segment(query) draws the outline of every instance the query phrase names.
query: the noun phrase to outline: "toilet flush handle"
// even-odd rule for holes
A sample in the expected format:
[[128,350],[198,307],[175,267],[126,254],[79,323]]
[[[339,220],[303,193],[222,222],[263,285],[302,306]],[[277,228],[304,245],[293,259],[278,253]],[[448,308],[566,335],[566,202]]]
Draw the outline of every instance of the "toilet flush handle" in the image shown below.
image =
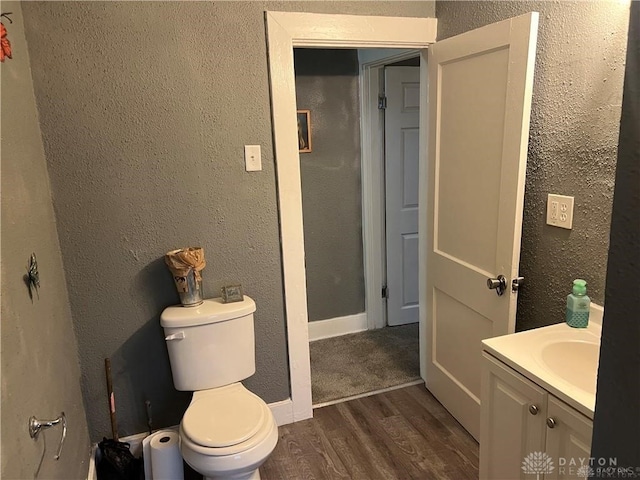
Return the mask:
[[166,336],[165,339],[167,341],[180,340],[185,338],[185,335],[183,331]]

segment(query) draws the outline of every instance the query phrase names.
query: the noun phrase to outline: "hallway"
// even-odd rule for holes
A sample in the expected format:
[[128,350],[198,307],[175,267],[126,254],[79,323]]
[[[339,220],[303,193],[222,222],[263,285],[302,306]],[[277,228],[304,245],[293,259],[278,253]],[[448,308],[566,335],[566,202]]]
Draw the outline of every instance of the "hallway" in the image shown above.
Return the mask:
[[310,343],[312,390],[313,405],[319,405],[365,393],[406,384],[420,379],[418,323],[399,326],[388,327],[314,341]]

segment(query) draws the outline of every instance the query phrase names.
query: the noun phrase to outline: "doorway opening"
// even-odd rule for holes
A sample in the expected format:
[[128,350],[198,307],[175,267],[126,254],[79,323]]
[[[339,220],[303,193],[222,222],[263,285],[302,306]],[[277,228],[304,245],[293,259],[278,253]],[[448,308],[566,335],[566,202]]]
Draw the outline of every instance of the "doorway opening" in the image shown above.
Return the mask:
[[419,369],[417,212],[418,206],[419,52],[412,50],[384,49],[342,49],[294,48],[296,102],[303,142],[299,145],[310,349],[312,396],[315,407],[421,382]]
[[[274,134],[274,153],[277,160],[277,175],[285,307],[291,398],[282,402],[276,407],[280,425],[312,417],[311,382],[303,223],[299,157],[299,143],[296,114],[295,81],[292,49],[296,47],[333,48],[385,48],[420,49],[421,60],[425,58],[426,48],[435,42],[437,23],[435,18],[377,17],[350,15],[333,15],[279,12],[266,12],[270,83],[272,98],[272,118]],[[424,370],[424,348],[420,345],[421,371]],[[422,86],[421,101],[426,102],[426,90]],[[423,339],[423,317],[420,321],[420,338]],[[421,77],[426,78],[425,66],[421,66]],[[426,157],[425,152],[420,151],[422,163]]]
[[[525,176],[538,14],[534,12],[498,22],[434,43],[436,19],[311,15],[267,13],[275,152],[278,163],[278,190],[292,395],[293,421],[312,413],[308,348],[308,337],[301,193],[292,48],[310,46],[420,48],[420,138],[430,145],[419,149],[420,232],[419,265],[419,316],[420,372],[429,389],[477,439],[480,430],[480,343],[485,338],[513,332],[518,292],[514,287],[508,296],[487,296],[487,280],[506,274],[514,279],[518,274]],[[427,78],[429,78],[429,129],[427,133]],[[303,19],[316,24],[311,28],[301,27]],[[430,45],[428,73],[424,62]]]

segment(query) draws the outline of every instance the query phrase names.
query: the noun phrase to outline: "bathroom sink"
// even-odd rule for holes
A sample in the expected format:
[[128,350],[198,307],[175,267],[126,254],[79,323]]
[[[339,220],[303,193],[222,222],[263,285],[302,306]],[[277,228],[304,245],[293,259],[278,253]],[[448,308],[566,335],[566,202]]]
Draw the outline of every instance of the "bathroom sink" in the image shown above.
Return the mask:
[[590,419],[594,417],[598,365],[603,313],[603,308],[593,304],[588,328],[572,328],[564,322],[520,332],[487,339],[482,342],[485,353],[498,359],[542,388],[574,408]]
[[543,346],[539,353],[540,359],[546,368],[565,381],[587,393],[594,395],[596,390],[597,374],[600,344],[592,342],[577,340],[560,340],[555,342],[550,342]]

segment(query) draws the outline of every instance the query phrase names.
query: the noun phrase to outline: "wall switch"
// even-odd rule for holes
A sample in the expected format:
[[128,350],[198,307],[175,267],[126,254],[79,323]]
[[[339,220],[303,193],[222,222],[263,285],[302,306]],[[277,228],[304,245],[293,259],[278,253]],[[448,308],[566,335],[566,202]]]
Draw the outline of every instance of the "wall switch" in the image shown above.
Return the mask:
[[572,229],[574,201],[574,197],[552,194],[548,194],[547,209],[547,224],[558,227],[568,229]]
[[261,158],[261,145],[245,145],[244,148],[245,161],[246,167],[246,171],[262,171]]

